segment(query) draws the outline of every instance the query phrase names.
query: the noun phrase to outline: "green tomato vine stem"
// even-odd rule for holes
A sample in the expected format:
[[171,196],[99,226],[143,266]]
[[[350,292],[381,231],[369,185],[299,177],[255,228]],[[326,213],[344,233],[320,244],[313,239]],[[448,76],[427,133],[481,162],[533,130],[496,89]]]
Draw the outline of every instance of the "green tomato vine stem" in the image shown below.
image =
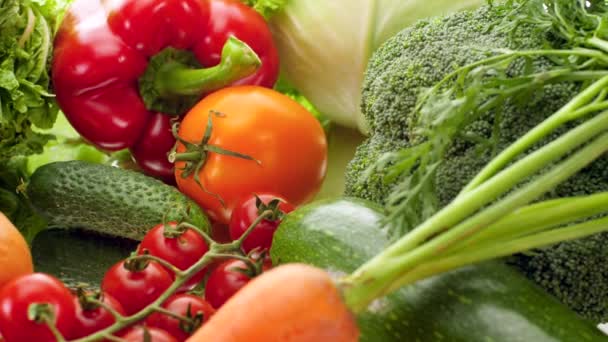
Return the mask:
[[[148,254],[131,256],[128,260],[148,260],[156,262],[173,271],[175,275],[175,280],[167,290],[152,303],[133,315],[124,316],[101,301],[93,298],[88,299],[106,310],[115,318],[116,322],[110,326],[88,336],[75,340],[71,342],[92,342],[104,339],[114,341],[124,341],[113,334],[129,326],[136,324],[154,312],[167,315],[191,323],[191,319],[170,312],[162,308],[162,304],[193,276],[209,265],[219,260],[236,259],[244,261],[251,267],[256,267],[253,263],[243,252],[241,248],[244,241],[261,221],[274,215],[272,210],[264,210],[256,219],[239,239],[228,243],[221,244],[216,242],[206,233],[196,226],[186,222],[182,222],[177,225],[178,229],[184,228],[191,229],[200,235],[209,245],[209,251],[202,256],[196,263],[186,270],[181,270],[162,259]],[[45,320],[45,324],[48,324],[57,341],[62,342],[66,341],[50,318]]]

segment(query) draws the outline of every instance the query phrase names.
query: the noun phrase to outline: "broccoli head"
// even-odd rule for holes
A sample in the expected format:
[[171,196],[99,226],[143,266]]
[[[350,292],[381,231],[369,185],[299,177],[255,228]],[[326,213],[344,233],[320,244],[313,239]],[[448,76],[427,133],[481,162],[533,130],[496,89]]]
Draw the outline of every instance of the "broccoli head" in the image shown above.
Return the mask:
[[[401,32],[384,44],[374,55],[369,63],[363,90],[362,109],[370,128],[370,137],[357,151],[346,172],[346,195],[364,198],[383,204],[395,184],[387,181],[381,172],[365,173],[383,153],[395,151],[417,143],[413,114],[420,92],[438,82],[455,69],[490,56],[499,49],[521,50],[545,47],[548,37],[546,30],[530,25],[522,24],[507,32],[496,23],[510,10],[506,5],[487,5],[473,11],[465,11],[447,16],[424,20]],[[445,205],[455,197],[461,190],[491,159],[496,151],[501,150],[559,109],[580,91],[581,85],[575,82],[562,82],[545,85],[524,96],[505,102],[498,111],[490,111],[468,126],[451,145],[445,159],[435,173],[435,190],[440,204]],[[608,235],[601,234],[572,242],[566,242],[531,253],[514,257],[514,264],[529,277],[581,315],[596,321],[608,319],[608,273],[603,266],[608,264],[608,243],[602,243]],[[604,157],[566,182],[557,187],[545,197],[574,196],[608,190],[608,158]],[[523,62],[512,67],[509,73],[518,74],[524,68],[534,68],[539,71],[552,67],[552,61],[546,58],[537,58],[532,65]],[[494,145],[489,148],[485,144],[497,134]],[[565,127],[547,140],[563,133],[569,127]]]

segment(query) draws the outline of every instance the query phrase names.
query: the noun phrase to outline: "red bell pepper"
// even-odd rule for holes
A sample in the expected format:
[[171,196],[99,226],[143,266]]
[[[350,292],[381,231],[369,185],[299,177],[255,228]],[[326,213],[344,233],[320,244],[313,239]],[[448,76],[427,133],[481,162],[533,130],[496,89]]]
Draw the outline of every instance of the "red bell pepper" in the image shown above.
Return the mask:
[[141,168],[148,174],[167,179],[173,178],[173,166],[166,158],[175,141],[171,133],[171,117],[178,118],[205,94],[232,84],[248,84],[272,87],[277,80],[279,67],[278,54],[267,25],[262,16],[237,0],[76,0],[71,6],[62,23],[55,39],[52,78],[58,104],[76,130],[86,139],[100,148],[111,151],[129,148]]

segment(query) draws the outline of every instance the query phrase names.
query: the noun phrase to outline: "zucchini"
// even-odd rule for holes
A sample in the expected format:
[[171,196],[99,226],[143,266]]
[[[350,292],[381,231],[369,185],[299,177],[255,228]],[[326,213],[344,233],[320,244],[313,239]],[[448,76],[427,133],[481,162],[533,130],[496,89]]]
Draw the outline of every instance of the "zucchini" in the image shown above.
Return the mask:
[[38,168],[33,174],[27,187],[27,194],[35,210],[48,220],[49,227],[68,228],[81,228],[109,235],[140,240],[148,230],[159,223],[174,221],[182,222],[186,220],[206,231],[210,231],[210,224],[206,216],[198,205],[186,197],[175,188],[167,185],[160,181],[137,172],[117,168],[105,165],[89,163],[81,161],[53,162]]
[[[483,341],[534,342],[557,341],[575,342],[608,340],[594,325],[578,316],[531,282],[502,262],[492,261],[464,268],[427,279],[406,287],[373,303],[367,311],[358,315],[358,323],[361,330],[361,341],[431,341],[470,342]],[[271,250],[272,264],[298,262],[308,263],[337,274],[348,274],[390,244],[387,233],[380,228],[380,221],[383,217],[376,206],[360,200],[350,199],[340,199],[314,203],[300,208],[286,216],[275,234]]]

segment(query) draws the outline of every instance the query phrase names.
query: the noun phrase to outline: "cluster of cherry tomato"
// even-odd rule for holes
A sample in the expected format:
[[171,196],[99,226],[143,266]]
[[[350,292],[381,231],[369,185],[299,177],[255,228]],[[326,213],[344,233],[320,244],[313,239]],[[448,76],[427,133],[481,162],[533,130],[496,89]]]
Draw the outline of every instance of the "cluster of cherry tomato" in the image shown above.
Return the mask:
[[[127,341],[152,341],[165,342],[184,341],[233,295],[243,287],[254,277],[272,267],[267,253],[271,245],[273,235],[284,215],[294,209],[292,205],[276,196],[269,194],[261,194],[246,198],[233,211],[228,228],[233,242],[224,244],[215,243],[207,234],[188,224],[162,223],[154,227],[148,232],[131,257],[120,261],[107,270],[101,283],[100,291],[90,293],[82,288],[73,291],[51,275],[35,273],[16,278],[0,289],[0,331],[6,342],[21,341],[41,341],[74,340],[88,337],[118,323],[119,328],[111,334],[99,335],[99,339]],[[227,250],[215,255],[207,265],[200,263],[213,252],[211,245],[236,246],[236,251]],[[155,305],[161,296],[167,297],[160,305]],[[197,264],[205,265],[196,269]],[[184,281],[175,281],[178,277]]]

